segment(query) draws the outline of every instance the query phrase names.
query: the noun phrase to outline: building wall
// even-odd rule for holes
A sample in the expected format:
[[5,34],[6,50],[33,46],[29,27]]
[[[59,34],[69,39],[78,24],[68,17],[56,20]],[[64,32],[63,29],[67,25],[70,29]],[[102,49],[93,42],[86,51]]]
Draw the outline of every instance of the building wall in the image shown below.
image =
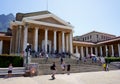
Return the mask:
[[81,36],[74,37],[74,39],[80,41],[84,41],[95,42],[99,42],[105,40],[111,39],[117,37],[114,35],[110,35],[112,34],[103,33],[94,31],[89,33],[88,33]]

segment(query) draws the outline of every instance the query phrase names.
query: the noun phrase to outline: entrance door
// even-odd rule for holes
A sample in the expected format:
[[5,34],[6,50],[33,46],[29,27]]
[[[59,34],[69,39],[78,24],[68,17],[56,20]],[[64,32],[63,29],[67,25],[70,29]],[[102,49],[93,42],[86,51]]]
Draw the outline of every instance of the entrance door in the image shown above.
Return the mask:
[[[48,39],[47,48],[47,52],[50,53],[51,51],[51,43],[53,43],[49,40]],[[42,44],[42,50],[45,51],[45,41],[43,39]]]

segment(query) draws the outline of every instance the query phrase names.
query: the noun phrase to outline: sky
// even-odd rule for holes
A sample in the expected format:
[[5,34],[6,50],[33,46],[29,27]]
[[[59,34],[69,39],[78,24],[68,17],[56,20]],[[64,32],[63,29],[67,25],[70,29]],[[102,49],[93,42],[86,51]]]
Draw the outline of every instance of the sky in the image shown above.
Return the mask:
[[71,23],[73,25],[74,29],[73,28],[74,32],[73,35],[75,36],[79,36],[85,34],[89,32],[94,31],[102,32],[112,34],[118,36],[120,36],[120,0],[1,0],[0,3],[0,14],[6,14],[13,13],[14,15],[19,12],[24,13],[34,12],[47,10],[51,12],[60,18],[66,21]]

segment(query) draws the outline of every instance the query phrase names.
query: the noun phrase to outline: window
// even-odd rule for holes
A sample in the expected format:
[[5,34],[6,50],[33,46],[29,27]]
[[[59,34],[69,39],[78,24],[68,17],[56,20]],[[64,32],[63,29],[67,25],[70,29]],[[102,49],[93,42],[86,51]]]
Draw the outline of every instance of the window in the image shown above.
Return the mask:
[[95,36],[98,38],[98,35]]
[[91,34],[90,36],[90,40],[92,38]]
[[88,41],[89,40],[89,36],[87,36]]

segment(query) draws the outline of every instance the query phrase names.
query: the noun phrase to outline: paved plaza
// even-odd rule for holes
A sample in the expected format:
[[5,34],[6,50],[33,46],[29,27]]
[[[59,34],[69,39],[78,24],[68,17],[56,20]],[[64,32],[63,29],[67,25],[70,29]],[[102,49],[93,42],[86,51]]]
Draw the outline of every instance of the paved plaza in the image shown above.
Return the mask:
[[32,77],[21,77],[5,78],[0,78],[0,84],[120,84],[120,70],[112,70],[114,71],[104,72],[106,71],[94,72],[78,73],[71,73],[70,75],[64,74],[58,74],[57,73],[56,78],[55,80],[51,80],[50,77],[50,75],[44,75]]

